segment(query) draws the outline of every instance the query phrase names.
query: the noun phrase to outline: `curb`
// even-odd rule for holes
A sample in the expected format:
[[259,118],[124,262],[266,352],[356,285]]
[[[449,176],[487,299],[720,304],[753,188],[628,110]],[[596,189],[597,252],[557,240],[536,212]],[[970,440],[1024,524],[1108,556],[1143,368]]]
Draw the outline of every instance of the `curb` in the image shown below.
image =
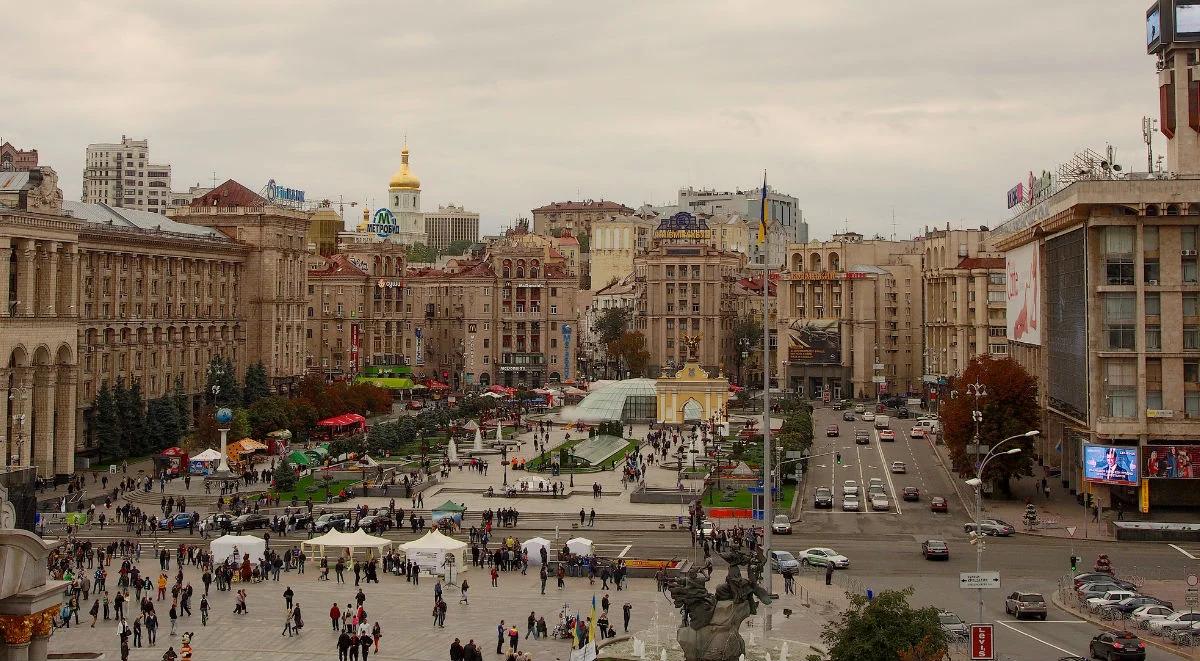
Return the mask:
[[[1089,613],[1082,613],[1073,608],[1066,606],[1060,598],[1057,589],[1051,595],[1051,602],[1060,609],[1072,615],[1109,631],[1121,631],[1127,629],[1114,627],[1111,621],[1106,621],[1096,618]],[[1146,644],[1183,658],[1192,659],[1193,655],[1178,648],[1168,645],[1153,638],[1143,637],[1139,635],[1139,639]]]

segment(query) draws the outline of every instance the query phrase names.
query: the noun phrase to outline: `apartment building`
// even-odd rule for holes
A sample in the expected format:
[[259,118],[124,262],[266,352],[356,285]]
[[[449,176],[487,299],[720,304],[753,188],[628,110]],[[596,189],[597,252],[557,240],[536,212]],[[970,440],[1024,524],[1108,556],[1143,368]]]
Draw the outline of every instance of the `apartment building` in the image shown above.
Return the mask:
[[18,149],[9,142],[5,141],[0,145],[0,172],[16,172],[29,171],[38,167],[38,153],[37,149],[27,150]]
[[86,147],[82,197],[83,202],[133,209],[155,213],[163,213],[170,207],[173,196],[171,190],[171,166],[166,164],[154,164],[150,162],[148,140],[134,140],[123,135],[120,143],[102,143],[90,144]]
[[590,236],[592,223],[599,221],[613,220],[619,217],[632,215],[634,210],[621,203],[605,200],[586,200],[578,201],[553,202],[532,210],[533,233],[544,235],[556,234],[565,229],[570,230],[575,237]]

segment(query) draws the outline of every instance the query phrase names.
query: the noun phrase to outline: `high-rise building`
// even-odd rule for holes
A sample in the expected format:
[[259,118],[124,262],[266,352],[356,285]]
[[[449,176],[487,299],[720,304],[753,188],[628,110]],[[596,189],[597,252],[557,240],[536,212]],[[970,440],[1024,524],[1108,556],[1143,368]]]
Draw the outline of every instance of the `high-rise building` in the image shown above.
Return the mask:
[[424,226],[427,244],[443,253],[448,249],[451,244],[460,241],[466,241],[472,244],[479,242],[479,213],[465,210],[464,206],[458,206],[450,204],[424,214]]
[[38,152],[36,149],[28,150],[21,150],[16,148],[10,142],[5,141],[0,146],[0,172],[9,171],[29,171],[38,167]]
[[[689,186],[679,190],[677,208],[695,214],[725,215],[736,214],[756,223],[762,218],[762,186],[747,190],[738,189],[731,192],[718,191],[714,189],[697,189]],[[808,226],[804,219],[796,197],[782,193],[768,185],[767,200],[770,220],[783,228],[784,241],[788,243],[808,243]]]
[[96,203],[157,213],[164,213],[172,201],[171,184],[171,166],[150,163],[148,140],[132,140],[123,135],[120,143],[100,143],[88,145],[85,152],[82,199],[86,203]]

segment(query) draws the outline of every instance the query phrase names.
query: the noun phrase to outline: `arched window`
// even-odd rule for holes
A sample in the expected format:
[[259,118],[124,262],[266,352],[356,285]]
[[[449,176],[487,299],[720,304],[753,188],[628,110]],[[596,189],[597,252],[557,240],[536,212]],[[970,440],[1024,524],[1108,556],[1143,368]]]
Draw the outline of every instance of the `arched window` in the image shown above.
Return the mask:
[[818,271],[822,270],[822,260],[820,254],[813,252],[810,257],[810,271]]
[[502,277],[507,278],[511,277],[511,272],[512,264],[511,260],[505,259],[502,263]]
[[829,269],[832,271],[838,271],[840,267],[840,259],[838,253],[832,252],[829,256]]
[[1159,210],[1156,205],[1147,205],[1146,210],[1146,216],[1159,216]]

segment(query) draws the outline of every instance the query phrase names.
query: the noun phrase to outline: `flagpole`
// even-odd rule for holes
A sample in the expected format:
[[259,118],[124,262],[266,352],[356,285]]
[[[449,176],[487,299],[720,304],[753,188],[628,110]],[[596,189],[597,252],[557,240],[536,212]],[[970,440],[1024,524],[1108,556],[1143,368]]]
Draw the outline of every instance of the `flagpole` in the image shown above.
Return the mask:
[[[769,365],[770,361],[769,340],[769,219],[768,209],[766,172],[764,171],[760,228],[762,236],[763,277],[763,305],[762,309],[763,321],[763,446],[764,492],[763,521],[764,527],[763,548],[766,559],[763,582],[767,595],[772,594],[772,568],[770,560],[773,513],[773,482],[771,438]],[[764,632],[768,632],[772,629],[771,607],[767,605],[764,617]]]

